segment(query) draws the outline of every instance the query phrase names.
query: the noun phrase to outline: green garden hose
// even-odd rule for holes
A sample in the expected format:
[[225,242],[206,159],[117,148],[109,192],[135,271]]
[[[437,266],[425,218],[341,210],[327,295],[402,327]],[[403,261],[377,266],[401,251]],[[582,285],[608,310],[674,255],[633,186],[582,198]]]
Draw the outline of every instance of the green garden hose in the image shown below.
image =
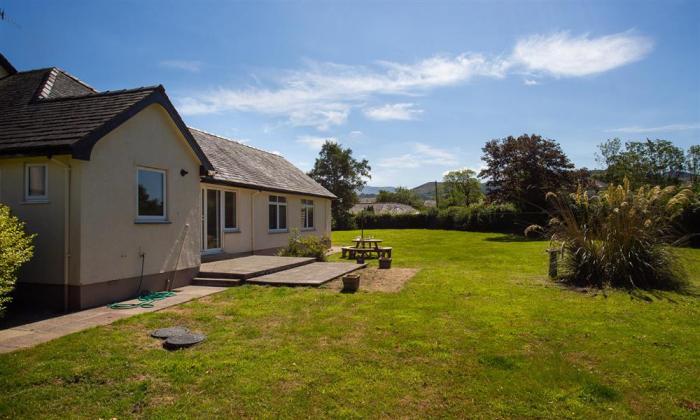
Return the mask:
[[153,292],[143,295],[138,298],[139,303],[115,303],[108,305],[108,308],[113,309],[122,309],[145,308],[154,308],[154,302],[165,299],[165,298],[175,296],[176,293],[171,291],[162,291],[160,292]]

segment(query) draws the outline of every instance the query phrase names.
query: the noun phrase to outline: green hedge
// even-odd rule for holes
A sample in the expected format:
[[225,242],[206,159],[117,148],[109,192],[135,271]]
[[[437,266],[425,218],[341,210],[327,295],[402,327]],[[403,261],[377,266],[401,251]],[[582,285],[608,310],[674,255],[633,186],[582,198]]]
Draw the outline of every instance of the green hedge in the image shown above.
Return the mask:
[[520,212],[513,206],[508,204],[488,205],[478,204],[464,207],[454,207],[438,210],[433,208],[418,214],[402,214],[398,215],[365,213],[362,220],[360,220],[361,215],[353,216],[347,225],[334,227],[338,230],[356,229],[362,227],[369,229],[385,229],[420,228],[470,231],[486,231],[522,234],[525,228],[532,224],[544,224],[547,219],[546,213],[526,213]]

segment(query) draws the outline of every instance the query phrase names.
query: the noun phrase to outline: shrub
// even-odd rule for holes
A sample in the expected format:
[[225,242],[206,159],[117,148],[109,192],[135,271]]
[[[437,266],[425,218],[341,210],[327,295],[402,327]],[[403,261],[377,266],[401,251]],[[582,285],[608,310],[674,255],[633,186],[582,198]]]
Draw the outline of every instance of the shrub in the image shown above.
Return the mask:
[[578,192],[567,195],[547,194],[556,209],[549,224],[553,242],[562,249],[560,280],[581,286],[640,288],[647,289],[679,289],[685,285],[685,276],[680,263],[671,245],[678,242],[680,234],[673,228],[680,215],[690,202],[692,191],[673,187],[641,187],[636,191],[630,190],[629,181],[625,180],[623,185],[610,185],[608,189],[591,198],[579,188]]
[[[455,206],[443,209],[430,208],[418,214],[378,214],[367,212],[363,215],[357,215],[349,228],[358,228],[362,226],[368,229],[397,229],[401,228],[424,229],[436,229],[511,233],[522,232],[525,227],[531,224],[544,224],[546,220],[546,213],[534,212],[528,213],[520,212],[511,204],[489,204],[477,203],[467,206]],[[335,226],[333,230],[342,230]]]
[[315,258],[319,261],[326,261],[326,252],[330,247],[330,239],[327,237],[320,238],[313,235],[302,236],[298,229],[292,229],[287,246],[278,252],[278,256],[306,257],[311,257]]
[[2,316],[11,299],[10,295],[13,290],[17,277],[17,273],[22,264],[30,260],[33,255],[34,248],[32,242],[35,235],[29,235],[24,232],[24,224],[15,217],[10,214],[10,210],[7,206],[0,204],[0,316]]

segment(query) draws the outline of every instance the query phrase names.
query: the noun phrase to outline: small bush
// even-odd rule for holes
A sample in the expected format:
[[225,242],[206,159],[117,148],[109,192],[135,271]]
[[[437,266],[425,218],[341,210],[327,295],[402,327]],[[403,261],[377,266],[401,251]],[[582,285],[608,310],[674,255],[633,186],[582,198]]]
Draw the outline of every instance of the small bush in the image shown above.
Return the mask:
[[317,259],[317,261],[326,261],[326,252],[330,247],[330,239],[327,237],[320,238],[313,235],[302,236],[298,229],[293,229],[290,234],[287,246],[278,252],[278,256],[306,257],[312,257]]
[[630,190],[629,181],[625,180],[624,185],[611,185],[597,196],[589,198],[587,193],[580,190],[569,195],[549,193],[548,197],[554,205],[555,211],[549,224],[552,241],[563,250],[560,273],[561,280],[578,286],[617,287],[651,289],[679,289],[685,285],[685,275],[672,245],[678,242],[681,236],[674,226],[692,198],[692,192],[687,189],[680,190],[675,187],[642,187],[636,191]]
[[17,272],[21,266],[32,258],[34,249],[32,242],[35,235],[29,235],[24,232],[24,224],[18,219],[10,214],[10,210],[7,206],[0,204],[0,316],[2,316],[11,299],[10,295],[13,290],[17,277]]

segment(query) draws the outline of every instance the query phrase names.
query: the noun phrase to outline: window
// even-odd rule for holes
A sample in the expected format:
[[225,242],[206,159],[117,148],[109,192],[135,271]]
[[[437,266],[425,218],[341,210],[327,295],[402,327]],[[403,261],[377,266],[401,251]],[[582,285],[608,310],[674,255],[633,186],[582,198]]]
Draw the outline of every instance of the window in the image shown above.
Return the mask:
[[166,172],[161,170],[138,168],[137,173],[138,196],[137,197],[137,218],[144,220],[166,220]]
[[229,191],[225,191],[224,196],[224,207],[225,221],[224,230],[233,230],[237,229],[236,200],[236,193]]
[[286,213],[287,207],[286,197],[278,196],[269,196],[269,231],[283,231],[287,229]]
[[25,167],[25,201],[46,201],[48,198],[47,186],[48,188],[48,174],[47,165],[43,164],[27,164]]
[[314,229],[314,204],[312,200],[308,200],[302,199],[301,202],[301,213],[302,223],[301,225],[303,229]]

